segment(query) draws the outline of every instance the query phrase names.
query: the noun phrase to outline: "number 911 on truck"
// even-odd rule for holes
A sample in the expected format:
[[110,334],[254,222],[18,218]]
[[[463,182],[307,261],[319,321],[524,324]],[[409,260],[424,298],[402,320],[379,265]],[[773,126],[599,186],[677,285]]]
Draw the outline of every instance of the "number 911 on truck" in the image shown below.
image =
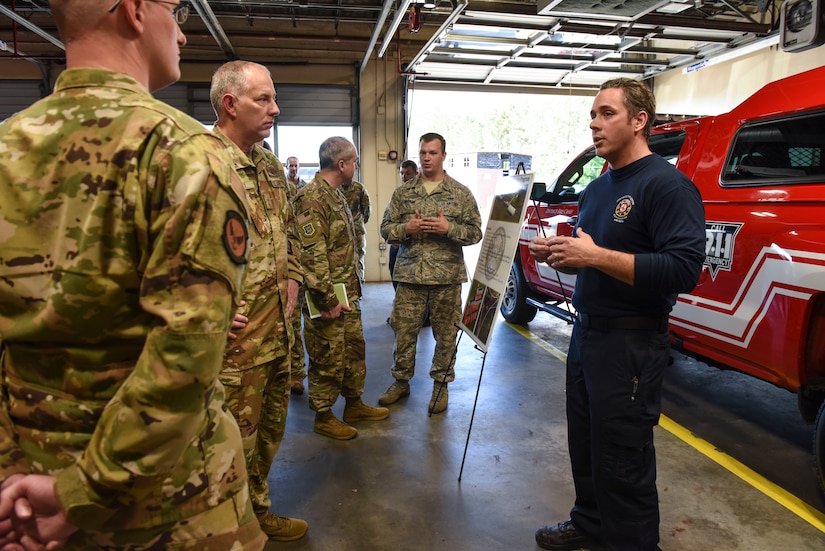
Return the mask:
[[[667,123],[653,128],[649,148],[673,164],[695,183],[703,197],[706,219],[706,258],[700,280],[692,292],[680,295],[670,317],[669,328],[673,349],[717,367],[731,368],[772,383],[797,394],[800,413],[806,422],[815,425],[814,454],[821,487],[825,489],[825,224],[825,86],[825,66],[770,83],[728,113]],[[558,273],[547,265],[536,263],[528,251],[529,240],[535,235],[571,235],[577,214],[577,200],[583,189],[607,167],[592,147],[581,153],[546,191],[534,186],[534,205],[529,206],[500,310],[506,320],[515,323],[529,323],[540,309],[572,322],[569,303],[576,276]]]

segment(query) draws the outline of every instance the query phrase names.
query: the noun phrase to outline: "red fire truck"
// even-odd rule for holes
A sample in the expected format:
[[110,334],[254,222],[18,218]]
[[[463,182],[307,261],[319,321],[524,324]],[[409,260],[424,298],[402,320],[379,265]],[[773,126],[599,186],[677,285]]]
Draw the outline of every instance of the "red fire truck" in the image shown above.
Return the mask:
[[[728,113],[657,125],[650,139],[650,147],[690,177],[702,193],[706,214],[706,259],[700,281],[691,293],[680,295],[671,315],[669,328],[673,348],[709,364],[738,370],[796,393],[802,418],[815,425],[814,454],[821,485],[825,486],[825,243],[825,66],[768,84]],[[534,205],[529,207],[501,308],[504,318],[515,323],[529,323],[540,309],[572,321],[570,298],[576,280],[532,259],[527,247],[532,236],[547,234],[571,235],[580,192],[606,168],[592,147],[580,154],[545,191],[540,184],[533,188]]]

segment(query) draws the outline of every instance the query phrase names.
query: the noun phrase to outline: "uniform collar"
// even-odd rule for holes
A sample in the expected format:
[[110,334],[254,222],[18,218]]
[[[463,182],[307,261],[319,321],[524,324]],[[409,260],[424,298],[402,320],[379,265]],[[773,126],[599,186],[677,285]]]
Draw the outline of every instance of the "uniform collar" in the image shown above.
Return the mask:
[[453,180],[445,170],[444,172],[444,177],[438,187],[433,190],[432,194],[426,192],[424,185],[425,182],[420,174],[416,176],[406,184],[413,186],[417,193],[424,195],[430,195],[449,190],[452,185]]
[[151,96],[148,90],[140,83],[132,77],[126,74],[102,69],[92,68],[72,68],[64,71],[59,75],[55,84],[55,91],[59,91],[79,87],[86,87],[93,85],[123,89],[136,94]]
[[213,133],[218,136],[228,149],[233,161],[234,166],[233,167],[236,171],[240,169],[256,168],[251,159],[230,139],[224,134],[220,128],[217,125],[213,127]]

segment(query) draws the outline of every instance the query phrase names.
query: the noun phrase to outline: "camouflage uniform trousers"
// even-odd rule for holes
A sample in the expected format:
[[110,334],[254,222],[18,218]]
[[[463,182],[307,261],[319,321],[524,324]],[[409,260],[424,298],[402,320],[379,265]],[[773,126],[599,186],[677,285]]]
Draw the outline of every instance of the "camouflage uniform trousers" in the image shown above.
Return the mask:
[[271,506],[267,479],[275,457],[283,439],[285,432],[289,400],[290,358],[286,355],[264,364],[240,371],[223,371],[219,377],[225,387],[227,407],[238,422],[246,461],[251,502],[256,515],[267,512]]
[[289,322],[293,325],[294,341],[291,341],[290,347],[291,363],[291,379],[301,381],[307,377],[306,366],[305,351],[302,324],[302,312],[305,299],[304,295],[305,289],[301,286],[298,293],[298,301]]
[[396,337],[393,355],[394,361],[391,372],[395,379],[408,381],[414,376],[417,340],[429,305],[432,330],[436,343],[430,370],[430,377],[439,382],[443,381],[446,373],[446,382],[452,382],[456,378],[454,369],[458,324],[461,319],[461,284],[431,285],[419,285],[400,282],[396,291],[390,322]]
[[[233,551],[261,551],[268,540],[260,529],[259,523],[250,504],[248,492],[232,496],[216,507],[197,515],[163,526],[158,526],[145,530],[120,530],[112,532],[81,531],[74,534],[62,549],[69,551]],[[233,529],[226,531],[223,527],[234,525]]]
[[310,361],[308,371],[309,393],[309,406],[314,411],[325,411],[330,409],[341,394],[346,398],[359,397],[363,391],[366,376],[365,345],[359,300],[350,302],[351,312],[344,312],[335,320],[311,319],[305,317],[304,321],[306,346]]

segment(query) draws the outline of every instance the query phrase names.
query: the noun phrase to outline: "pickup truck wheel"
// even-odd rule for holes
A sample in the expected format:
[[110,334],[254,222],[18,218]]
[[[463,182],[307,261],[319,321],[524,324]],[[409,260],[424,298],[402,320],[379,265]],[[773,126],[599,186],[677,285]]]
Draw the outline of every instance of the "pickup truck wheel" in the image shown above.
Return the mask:
[[503,318],[509,322],[517,324],[525,324],[531,321],[535,318],[537,312],[537,308],[531,306],[526,303],[526,286],[520,266],[514,262],[511,267],[500,308]]
[[816,421],[813,442],[813,447],[814,457],[820,486],[820,490],[825,496],[825,402],[823,402],[819,410]]

